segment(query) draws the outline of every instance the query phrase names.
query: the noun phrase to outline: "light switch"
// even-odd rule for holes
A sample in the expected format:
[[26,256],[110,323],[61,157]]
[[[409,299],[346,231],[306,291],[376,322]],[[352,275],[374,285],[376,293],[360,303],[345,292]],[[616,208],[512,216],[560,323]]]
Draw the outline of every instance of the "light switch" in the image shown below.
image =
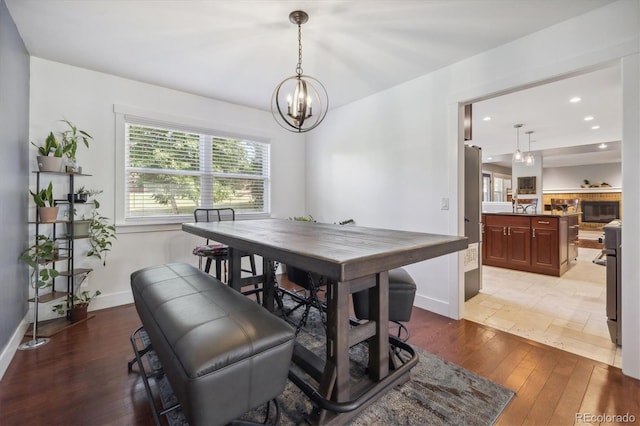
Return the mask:
[[441,210],[448,210],[449,208],[449,198],[445,198],[447,197],[443,198],[442,197],[441,204]]

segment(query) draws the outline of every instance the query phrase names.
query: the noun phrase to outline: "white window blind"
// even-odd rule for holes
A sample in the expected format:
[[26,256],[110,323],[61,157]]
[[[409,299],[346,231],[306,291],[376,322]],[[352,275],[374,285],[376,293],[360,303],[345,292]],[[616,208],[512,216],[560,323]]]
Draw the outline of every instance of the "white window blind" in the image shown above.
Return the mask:
[[268,199],[270,176],[269,143],[217,135],[197,130],[193,131],[176,126],[152,124],[125,119],[125,172],[124,219],[148,218],[191,217],[195,208],[204,207],[230,207],[235,209],[237,215],[269,213]]

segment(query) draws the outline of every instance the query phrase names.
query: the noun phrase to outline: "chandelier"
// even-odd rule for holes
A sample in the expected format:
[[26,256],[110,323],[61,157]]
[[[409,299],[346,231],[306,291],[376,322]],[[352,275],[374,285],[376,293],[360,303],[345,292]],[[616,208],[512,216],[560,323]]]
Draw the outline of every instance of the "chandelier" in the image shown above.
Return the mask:
[[318,126],[325,117],[328,109],[328,95],[322,83],[313,77],[303,74],[302,61],[301,25],[308,21],[308,14],[303,11],[292,11],[289,16],[290,22],[298,26],[298,62],[295,70],[296,74],[283,80],[274,90],[271,102],[271,111],[277,123],[287,130],[299,133],[307,132]]
[[533,166],[535,163],[535,158],[531,152],[530,146],[531,142],[531,134],[535,132],[531,131],[527,131],[526,134],[527,134],[529,139],[528,146],[528,152],[525,157],[524,160],[526,166]]
[[522,152],[520,151],[519,146],[519,131],[522,126],[523,128],[523,124],[515,124],[514,127],[517,131],[517,148],[513,155],[513,162],[518,163],[524,162],[524,156]]

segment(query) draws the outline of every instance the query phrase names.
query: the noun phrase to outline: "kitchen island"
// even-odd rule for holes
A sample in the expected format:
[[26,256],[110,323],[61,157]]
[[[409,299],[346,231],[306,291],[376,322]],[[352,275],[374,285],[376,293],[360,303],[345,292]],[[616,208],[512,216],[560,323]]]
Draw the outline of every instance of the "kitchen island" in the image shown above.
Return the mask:
[[560,276],[568,270],[571,262],[575,261],[578,255],[578,213],[560,214],[482,213],[483,225],[482,230],[483,242],[482,249],[483,265],[500,267],[555,276]]

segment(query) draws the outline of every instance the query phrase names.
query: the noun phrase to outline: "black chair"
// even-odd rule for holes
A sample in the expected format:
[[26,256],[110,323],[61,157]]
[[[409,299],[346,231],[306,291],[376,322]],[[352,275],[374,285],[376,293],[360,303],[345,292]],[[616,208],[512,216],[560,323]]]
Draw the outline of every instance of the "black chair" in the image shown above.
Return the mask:
[[[227,264],[229,253],[228,246],[214,241],[207,239],[205,245],[196,247],[193,251],[193,254],[199,257],[199,268],[204,270],[205,272],[210,273],[211,265],[215,260],[215,277],[223,282],[227,282]],[[208,222],[235,221],[235,212],[233,208],[199,208],[194,210],[194,216],[195,222]],[[249,257],[250,269],[242,269],[242,272],[247,272],[254,276],[257,274],[255,258],[254,254],[249,254],[244,257]],[[259,295],[255,294],[258,302],[260,302]],[[206,259],[204,269],[201,263]],[[259,290],[258,284],[256,284],[254,289]],[[224,267],[224,279],[222,272],[223,265]],[[251,291],[250,294],[256,293],[256,291]]]
[[295,334],[297,335],[302,327],[306,325],[311,308],[316,308],[319,312],[323,326],[326,331],[326,303],[320,298],[319,293],[323,291],[326,287],[326,282],[325,278],[317,274],[309,272],[293,266],[287,265],[287,280],[301,288],[300,290],[280,288],[280,291],[284,294],[288,294],[297,304],[293,307],[283,311],[284,315],[288,317],[295,311],[304,306],[304,310],[302,316],[296,325],[296,330]]
[[[408,272],[400,267],[389,271],[389,321],[396,324],[398,328],[397,338],[403,341],[407,340],[409,336],[409,332],[403,322],[408,322],[410,319],[416,291],[416,284]],[[369,301],[369,289],[354,293],[352,297],[354,308],[354,314],[358,320],[370,320]]]

